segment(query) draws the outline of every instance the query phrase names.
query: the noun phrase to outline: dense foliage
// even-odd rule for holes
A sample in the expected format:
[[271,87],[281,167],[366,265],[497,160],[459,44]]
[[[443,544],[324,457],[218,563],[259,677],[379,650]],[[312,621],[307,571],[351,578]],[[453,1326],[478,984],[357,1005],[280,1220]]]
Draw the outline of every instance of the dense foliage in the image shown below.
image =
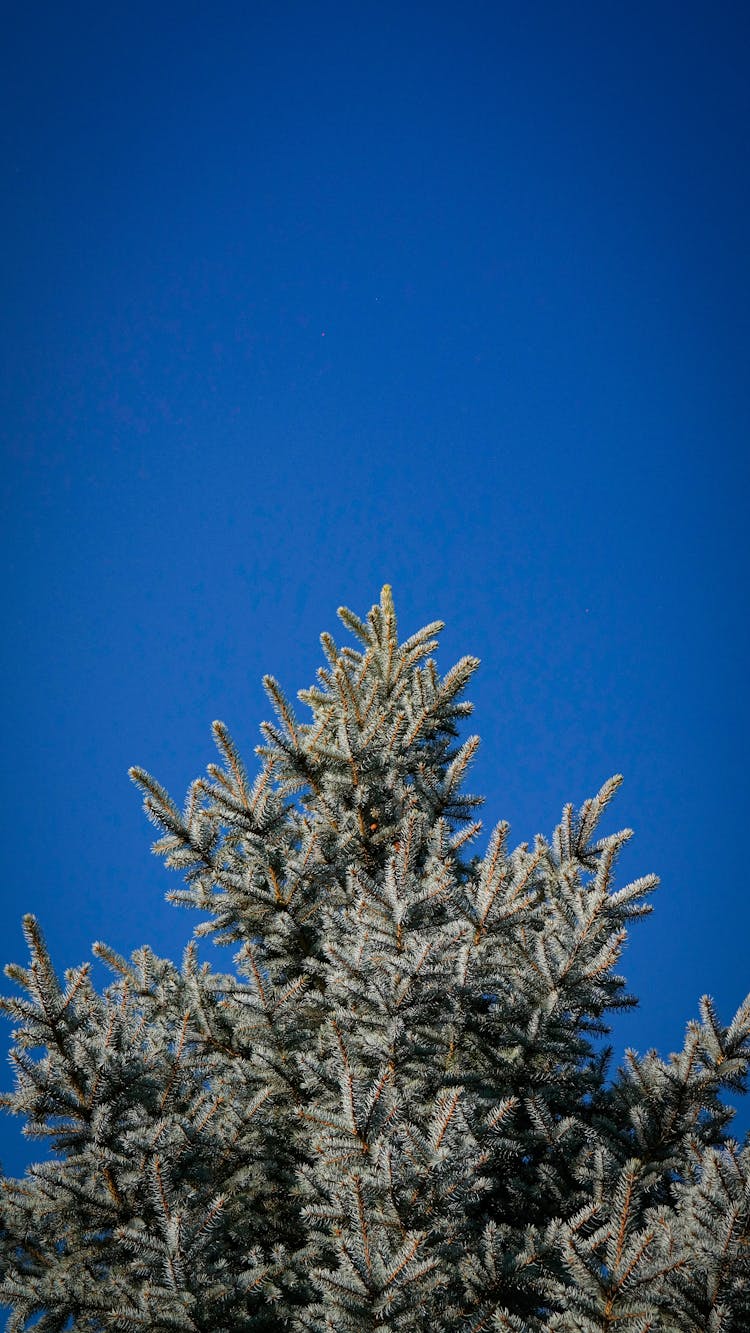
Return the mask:
[[339,648],[327,634],[317,685],[299,694],[312,718],[300,723],[274,679],[265,680],[277,721],[264,725],[258,777],[251,781],[224,725],[213,725],[222,760],[192,785],[182,813],[151,776],[132,770],[160,836],[154,848],[185,880],[171,898],[204,914],[196,933],[235,947],[233,971],[217,974],[190,945],[179,968],[142,947],[128,962],[100,943],[93,949],[115,978],[99,995],[84,964],[58,980],[35,919],[25,918],[31,965],[6,969],[23,994],[2,1003],[15,1022],[16,1090],[4,1100],[54,1151],[20,1180],[2,1181],[2,1296],[11,1309],[8,1330],[183,1330],[204,1333],[509,1330],[519,1333],[739,1333],[750,1328],[750,1150],[726,1138],[731,1115],[721,1093],[743,1089],[750,1050],[750,1000],[727,1029],[706,998],[679,1055],[631,1054],[613,1078],[601,1042],[609,1012],[632,1002],[616,970],[629,920],[647,912],[653,876],[617,889],[613,869],[628,831],[602,836],[597,825],[620,780],[612,779],[576,813],[568,806],[552,838],[509,849],[507,825],[496,826],[483,857],[470,856],[478,800],[462,788],[478,740],[458,741],[459,723],[472,711],[461,695],[478,662],[465,657],[441,679],[433,663],[436,623],[399,644],[390,588],[365,620],[339,612],[359,646]]

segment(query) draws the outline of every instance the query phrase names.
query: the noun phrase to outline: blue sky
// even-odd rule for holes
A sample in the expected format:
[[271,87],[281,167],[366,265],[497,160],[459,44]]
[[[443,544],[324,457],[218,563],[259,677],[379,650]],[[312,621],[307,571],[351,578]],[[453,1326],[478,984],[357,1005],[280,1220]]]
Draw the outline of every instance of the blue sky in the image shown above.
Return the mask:
[[[483,738],[472,786],[486,794],[485,820],[510,819],[516,841],[551,832],[565,801],[583,802],[614,771],[627,778],[607,825],[636,829],[621,875],[660,874],[655,915],[636,929],[622,966],[642,1006],[616,1024],[615,1046],[677,1048],[701,993],[712,993],[727,1021],[750,987],[743,849],[747,818],[748,332],[748,19],[745,5],[544,3],[439,5],[163,4],[18,6],[6,19],[2,51],[2,371],[6,572],[3,956],[23,962],[22,912],[38,914],[61,970],[88,956],[93,939],[179,956],[195,920],[162,901],[175,882],[149,853],[151,834],[126,768],[145,766],[178,797],[213,757],[209,723],[222,717],[248,755],[268,710],[259,677],[270,670],[291,693],[311,682],[320,657],[317,639],[343,601],[362,614],[391,581],[405,633],[438,616],[446,621],[440,666],[469,651],[481,657],[473,725]],[[18,1170],[35,1152],[6,1121],[1,1148],[7,1170]]]

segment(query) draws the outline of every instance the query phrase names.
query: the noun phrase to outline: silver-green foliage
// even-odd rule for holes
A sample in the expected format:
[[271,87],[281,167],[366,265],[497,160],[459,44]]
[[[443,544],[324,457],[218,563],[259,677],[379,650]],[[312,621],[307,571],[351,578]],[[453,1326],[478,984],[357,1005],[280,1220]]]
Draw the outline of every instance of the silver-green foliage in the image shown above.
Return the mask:
[[264,725],[258,777],[252,782],[224,725],[213,725],[222,760],[192,785],[182,812],[151,776],[132,770],[160,836],[154,848],[186,881],[170,898],[204,913],[196,932],[235,947],[233,972],[218,975],[189,946],[180,969],[143,948],[129,961],[96,944],[115,980],[98,995],[85,965],[58,979],[34,918],[25,918],[31,965],[7,968],[22,995],[2,1002],[15,1024],[16,1091],[4,1100],[53,1151],[51,1159],[2,1184],[2,1298],[11,1309],[8,1330],[189,1330],[193,1333],[342,1333],[513,1330],[517,1333],[739,1333],[750,1328],[750,1150],[728,1140],[724,1090],[743,1090],[750,1048],[750,1001],[725,1028],[706,998],[677,1056],[629,1055],[613,1080],[599,1042],[610,1012],[633,1002],[616,970],[629,921],[647,912],[653,876],[617,889],[613,868],[628,831],[601,837],[598,823],[620,780],[612,779],[576,813],[568,806],[552,839],[508,849],[506,824],[496,826],[483,858],[469,856],[478,802],[462,785],[478,740],[458,741],[459,724],[472,709],[460,696],[478,663],[467,656],[441,679],[432,661],[437,623],[399,644],[390,588],[365,621],[340,611],[357,649],[322,638],[327,664],[300,697],[313,716],[301,723],[273,678],[265,681],[277,721]]

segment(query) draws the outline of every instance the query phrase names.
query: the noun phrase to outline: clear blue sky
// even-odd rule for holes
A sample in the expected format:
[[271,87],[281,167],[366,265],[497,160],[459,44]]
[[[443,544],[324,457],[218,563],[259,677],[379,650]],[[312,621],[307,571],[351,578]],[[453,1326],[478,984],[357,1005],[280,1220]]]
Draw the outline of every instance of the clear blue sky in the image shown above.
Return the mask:
[[[23,962],[22,912],[39,915],[61,970],[85,958],[97,937],[126,952],[144,942],[177,958],[196,920],[162,901],[173,880],[148,851],[152,834],[125,772],[133,762],[150,769],[177,797],[213,757],[209,723],[220,716],[249,754],[268,711],[259,677],[271,670],[291,693],[311,682],[320,657],[317,639],[342,601],[363,614],[389,580],[406,633],[439,616],[448,623],[439,660],[445,670],[465,651],[481,656],[474,724],[484,740],[472,785],[486,794],[485,820],[510,819],[517,842],[553,828],[564,801],[582,802],[614,771],[627,777],[607,827],[635,827],[622,876],[655,871],[663,878],[654,916],[637,928],[622,964],[642,1007],[617,1024],[616,1046],[677,1048],[702,992],[712,993],[727,1021],[750,987],[744,845],[748,804],[748,559],[750,22],[746,5],[665,3],[411,4],[19,4],[5,14],[2,50],[2,394],[5,596],[2,955]],[[3,1161],[13,1171],[37,1151],[4,1122]]]

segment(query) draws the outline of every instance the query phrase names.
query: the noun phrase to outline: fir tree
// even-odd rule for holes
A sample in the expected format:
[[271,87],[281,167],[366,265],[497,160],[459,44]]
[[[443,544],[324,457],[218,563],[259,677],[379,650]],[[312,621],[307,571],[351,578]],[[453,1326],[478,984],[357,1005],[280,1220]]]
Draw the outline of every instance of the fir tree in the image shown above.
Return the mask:
[[84,964],[58,978],[35,919],[24,918],[31,963],[6,969],[22,994],[2,1002],[14,1023],[16,1090],[3,1100],[53,1152],[19,1180],[3,1179],[0,1295],[11,1309],[8,1330],[184,1330],[193,1333],[349,1333],[506,1330],[525,1333],[739,1333],[750,1329],[750,1148],[731,1141],[724,1092],[744,1091],[750,1048],[750,1000],[726,1028],[706,998],[677,1055],[635,1054],[611,1078],[601,1040],[612,1012],[634,1003],[616,970],[629,921],[648,912],[654,876],[617,888],[614,863],[630,831],[602,835],[598,824],[620,781],[614,777],[577,812],[567,806],[553,837],[510,849],[507,824],[494,828],[484,857],[471,856],[479,799],[463,789],[478,739],[460,742],[459,727],[472,708],[461,696],[478,663],[466,656],[441,679],[432,659],[438,622],[400,643],[389,587],[366,619],[339,612],[357,648],[321,638],[327,663],[300,698],[312,716],[302,723],[272,677],[264,681],[277,720],[264,724],[258,776],[251,780],[224,724],[213,724],[221,761],[191,785],[183,811],[142,769],[131,771],[160,834],[154,850],[185,880],[169,897],[202,913],[197,931],[233,948],[234,970],[217,974],[190,944],[179,968],[143,947],[128,961],[101,943],[93,947],[114,978],[99,995]]

